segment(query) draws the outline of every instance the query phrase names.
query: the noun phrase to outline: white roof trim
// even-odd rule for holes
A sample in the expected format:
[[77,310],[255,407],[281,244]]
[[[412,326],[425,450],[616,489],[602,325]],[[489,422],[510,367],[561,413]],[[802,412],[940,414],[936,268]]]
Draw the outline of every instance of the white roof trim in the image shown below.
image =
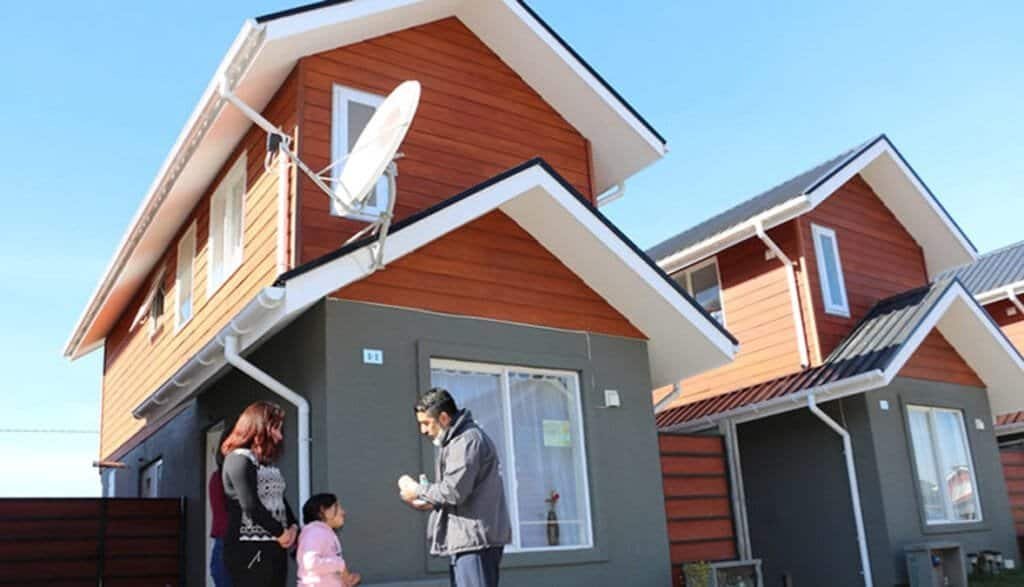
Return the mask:
[[353,0],[310,9],[264,22],[247,21],[215,74],[167,158],[74,329],[64,349],[64,355],[75,360],[101,342],[224,162],[251,124],[234,109],[225,109],[215,88],[222,73],[228,75],[238,96],[260,112],[301,57],[456,15],[509,64],[569,122],[591,141],[597,194],[622,181],[664,156],[668,149],[638,116],[516,0]]
[[[732,361],[738,347],[712,321],[679,293],[667,280],[539,163],[535,163],[414,222],[387,237],[384,261],[390,263],[492,211],[503,210],[647,336],[651,374],[655,387],[671,383]],[[221,346],[224,335],[233,334],[240,336],[240,352],[250,350],[299,316],[302,312],[330,293],[374,274],[369,244],[308,270],[299,269],[281,285],[264,289],[174,375],[133,409],[133,416],[153,421],[193,396],[226,367]]]
[[[728,362],[736,353],[736,345],[707,317],[677,291],[667,280],[539,164],[534,164],[463,199],[421,218],[413,224],[390,235],[385,248],[385,262],[392,262],[493,210],[501,209],[519,224],[596,292],[648,337],[652,382],[655,387],[672,383]],[[320,266],[287,278],[286,305],[303,307],[335,290],[368,276],[371,260],[369,248],[363,247]]]
[[900,221],[915,240],[923,248],[928,275],[933,278],[945,271],[974,261],[979,257],[960,229],[909,167],[887,137],[882,136],[862,151],[847,159],[823,176],[823,181],[813,185],[803,193],[778,206],[699,243],[659,260],[659,265],[670,272],[683,268],[737,244],[755,235],[754,226],[758,220],[763,221],[766,229],[785,223],[814,209],[823,202],[854,176],[860,174],[886,206]]
[[992,289],[988,291],[976,294],[975,297],[982,305],[987,305],[992,303],[1009,299],[1011,291],[1015,295],[1024,294],[1024,281],[1018,281]]
[[752,404],[696,420],[665,428],[665,432],[684,432],[704,429],[720,421],[732,419],[738,423],[755,420],[806,407],[806,397],[813,393],[820,403],[885,387],[893,381],[930,333],[936,328],[980,377],[987,388],[992,415],[1024,410],[1024,359],[958,280],[948,290],[921,323],[885,371],[874,370],[764,402]]

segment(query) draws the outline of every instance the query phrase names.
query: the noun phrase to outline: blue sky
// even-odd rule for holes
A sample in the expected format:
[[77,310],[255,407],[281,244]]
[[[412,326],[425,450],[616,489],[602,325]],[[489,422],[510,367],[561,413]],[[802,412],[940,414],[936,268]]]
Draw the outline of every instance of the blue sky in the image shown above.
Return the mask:
[[[669,140],[671,155],[628,182],[628,196],[605,210],[640,246],[650,245],[878,133],[886,132],[982,252],[1024,238],[1019,229],[1024,213],[1024,36],[1020,33],[1024,4],[992,0],[982,10],[959,3],[887,2],[698,3],[669,0],[627,3],[609,0],[581,2],[532,0],[530,4]],[[0,428],[98,429],[101,366],[99,352],[72,364],[60,357],[61,347],[166,154],[244,18],[292,6],[279,0],[181,1],[171,3],[109,2],[16,3],[4,8],[0,41],[0,71],[4,71],[0,183],[6,212],[0,218],[0,257],[6,278],[0,282],[0,365],[6,381],[0,397]],[[96,434],[34,434],[0,432],[0,451],[7,459],[0,495],[90,495],[98,492],[97,472],[88,465],[98,452]]]

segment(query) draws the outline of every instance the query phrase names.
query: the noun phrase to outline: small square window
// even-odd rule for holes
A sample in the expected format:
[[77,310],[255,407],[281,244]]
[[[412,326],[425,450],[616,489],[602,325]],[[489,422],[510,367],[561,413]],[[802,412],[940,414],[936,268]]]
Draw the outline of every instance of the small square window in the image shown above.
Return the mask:
[[162,473],[163,462],[161,458],[142,468],[140,472],[139,485],[139,497],[146,498],[155,498],[160,497],[160,488]]
[[719,272],[716,258],[712,259],[674,274],[673,279],[683,287],[696,301],[702,307],[717,321],[721,324],[725,324]]

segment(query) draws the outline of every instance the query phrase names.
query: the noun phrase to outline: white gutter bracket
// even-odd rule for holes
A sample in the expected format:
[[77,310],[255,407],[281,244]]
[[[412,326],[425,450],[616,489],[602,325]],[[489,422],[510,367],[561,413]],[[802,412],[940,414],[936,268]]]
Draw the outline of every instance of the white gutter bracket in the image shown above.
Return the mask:
[[801,368],[806,369],[810,364],[804,325],[795,274],[794,263],[767,234],[764,227],[763,218],[756,218],[753,225],[757,236],[774,255],[782,262],[785,269],[788,287],[790,295],[791,308],[796,336]]
[[862,513],[858,478],[856,472],[852,444],[849,432],[827,415],[816,403],[815,393],[807,395],[807,406],[812,413],[842,438],[844,454],[854,516],[861,562],[861,570],[865,587],[873,587],[873,582],[867,542]]
[[615,185],[613,188],[598,196],[595,201],[598,208],[622,198],[626,192],[626,185],[624,181]]
[[1010,286],[1005,289],[1006,296],[1022,315],[1024,315],[1024,304],[1020,299],[1013,286]]

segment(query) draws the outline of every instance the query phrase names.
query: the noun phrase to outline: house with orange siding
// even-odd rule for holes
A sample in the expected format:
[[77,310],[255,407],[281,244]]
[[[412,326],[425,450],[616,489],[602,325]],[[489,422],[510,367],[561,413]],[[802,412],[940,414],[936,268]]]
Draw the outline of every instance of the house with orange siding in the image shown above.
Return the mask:
[[[721,435],[727,451],[736,548],[703,535],[703,544],[721,544],[721,558],[760,559],[766,584],[861,586],[907,584],[906,550],[925,543],[966,554],[997,550],[1016,564],[1014,529],[994,431],[996,416],[1024,409],[1024,359],[953,270],[978,259],[974,246],[892,142],[882,134],[655,246],[647,253],[741,342],[735,361],[655,390],[657,422],[662,433]],[[696,522],[698,511],[689,518],[670,521],[670,529]]]
[[[114,497],[184,497],[188,505],[186,560],[189,585],[205,584],[208,519],[206,487],[222,431],[254,400],[273,400],[286,408],[285,450],[280,463],[293,510],[312,492],[336,492],[348,510],[345,555],[367,585],[447,585],[447,561],[428,557],[424,516],[399,502],[394,484],[400,474],[433,471],[433,449],[419,437],[412,405],[430,386],[446,386],[498,444],[514,533],[503,562],[503,585],[667,584],[670,566],[651,390],[728,363],[736,353],[736,340],[600,212],[601,195],[666,155],[666,141],[522,0],[338,0],[319,2],[246,21],[178,138],[72,331],[64,353],[71,359],[103,352],[100,459],[125,465],[103,470],[103,492]],[[383,268],[375,265],[377,238],[352,237],[368,225],[365,217],[343,214],[282,149],[268,149],[268,134],[225,99],[228,91],[267,120],[307,166],[319,170],[343,158],[382,99],[406,79],[421,83],[421,103],[394,165],[397,192],[375,187],[370,207],[394,206],[394,222],[383,247]],[[556,507],[544,501],[552,490],[561,494]]]

